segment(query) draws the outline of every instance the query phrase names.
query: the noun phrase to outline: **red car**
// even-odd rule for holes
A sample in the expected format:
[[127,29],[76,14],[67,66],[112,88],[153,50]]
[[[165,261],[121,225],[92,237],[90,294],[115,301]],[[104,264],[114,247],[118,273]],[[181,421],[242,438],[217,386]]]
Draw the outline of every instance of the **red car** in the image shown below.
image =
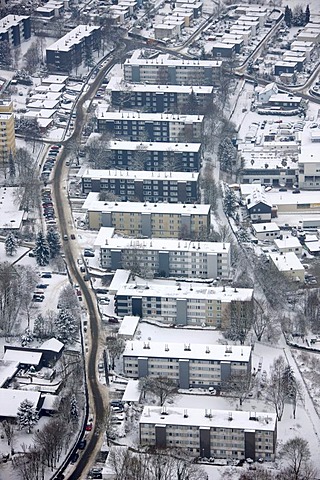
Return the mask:
[[92,423],[88,423],[90,424],[87,424],[85,430],[87,431],[91,431],[92,429]]

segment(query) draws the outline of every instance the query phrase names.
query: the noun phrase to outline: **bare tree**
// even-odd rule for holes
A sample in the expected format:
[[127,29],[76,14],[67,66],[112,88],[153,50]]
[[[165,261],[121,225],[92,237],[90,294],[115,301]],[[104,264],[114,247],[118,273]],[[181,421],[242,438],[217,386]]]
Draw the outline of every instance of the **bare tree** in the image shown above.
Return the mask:
[[240,406],[242,406],[245,399],[247,399],[254,386],[254,378],[250,371],[246,372],[233,373],[230,378],[227,382],[222,385],[223,389],[227,390],[231,395],[239,400]]
[[311,455],[308,441],[300,437],[294,437],[286,442],[282,447],[280,451],[280,457],[289,465],[281,471],[281,479],[288,480],[310,480],[315,478],[316,473],[310,461]]
[[54,417],[48,422],[43,426],[42,430],[37,431],[34,435],[34,442],[35,446],[39,448],[43,453],[43,457],[48,467],[51,468],[51,472],[55,468],[60,458],[64,444],[66,431],[67,427],[65,423],[60,419]]
[[[252,326],[252,318],[253,302],[246,302],[232,301],[229,309],[225,310],[223,322],[221,323],[228,325],[224,333],[225,338],[235,341],[239,341],[241,345],[244,345],[247,336]],[[237,290],[235,287],[235,291]]]
[[108,336],[106,339],[106,344],[111,364],[111,368],[114,369],[115,367],[115,360],[121,356],[123,352],[125,347],[125,343],[123,339],[112,336]]
[[258,341],[260,342],[265,331],[267,327],[270,322],[270,313],[268,316],[268,307],[266,301],[258,301],[254,299],[253,308],[253,322],[252,326],[255,333]]
[[2,425],[3,431],[7,439],[7,443],[11,448],[11,454],[13,450],[13,444],[14,438],[16,434],[16,426],[15,422],[10,419],[8,419],[2,421]]
[[217,199],[219,195],[219,190],[215,181],[213,174],[213,170],[211,165],[207,163],[201,173],[201,182],[200,184],[203,191],[203,202],[206,204],[210,204],[213,210],[215,210],[217,206]]
[[45,473],[45,466],[43,463],[44,458],[42,447],[26,446],[24,443],[22,446],[23,454],[15,457],[13,461],[13,464],[15,468],[20,474],[23,480],[43,480]]
[[157,397],[161,406],[167,401],[170,400],[176,396],[178,392],[178,386],[176,382],[168,377],[164,377],[160,376],[156,377],[147,376],[140,379],[139,387],[144,396],[148,393],[150,393]]
[[278,356],[273,362],[270,368],[270,377],[268,382],[267,393],[267,398],[268,402],[274,406],[278,421],[281,421],[285,405],[286,396],[286,392],[284,383],[283,379],[286,366],[285,361],[283,356]]

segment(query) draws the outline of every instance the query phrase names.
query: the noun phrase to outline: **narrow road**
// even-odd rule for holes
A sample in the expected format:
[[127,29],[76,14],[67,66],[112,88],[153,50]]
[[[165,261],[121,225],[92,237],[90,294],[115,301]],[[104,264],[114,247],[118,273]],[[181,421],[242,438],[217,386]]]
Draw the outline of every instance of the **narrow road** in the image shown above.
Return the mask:
[[[102,343],[100,333],[100,318],[94,294],[89,282],[85,282],[78,268],[77,259],[79,252],[76,241],[69,240],[62,243],[66,257],[66,261],[71,278],[78,284],[83,294],[84,303],[87,309],[88,319],[87,342],[87,357],[85,358],[86,378],[90,412],[94,412],[94,425],[86,447],[72,473],[67,477],[71,480],[77,480],[84,477],[93,462],[102,442],[104,433],[105,416],[108,405],[108,390],[99,383],[96,370],[97,358]],[[84,104],[92,99],[103,80],[106,73],[118,60],[118,54],[116,59],[111,59],[100,71],[83,96],[79,99],[76,109],[76,115],[74,132],[64,143],[64,148],[56,165],[53,182],[53,196],[62,239],[65,234],[69,238],[73,228],[73,221],[71,207],[68,197],[68,186],[67,182],[68,172],[65,162],[69,154],[69,148],[76,143],[80,143],[82,129],[84,125],[86,114]],[[121,46],[118,51],[121,55]]]

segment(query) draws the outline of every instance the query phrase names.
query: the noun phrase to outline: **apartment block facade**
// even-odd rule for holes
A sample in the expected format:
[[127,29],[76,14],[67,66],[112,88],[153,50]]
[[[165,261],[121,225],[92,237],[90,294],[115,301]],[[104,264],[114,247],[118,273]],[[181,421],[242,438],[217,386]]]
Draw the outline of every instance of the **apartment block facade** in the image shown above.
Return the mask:
[[113,105],[122,109],[129,108],[143,109],[149,112],[161,113],[169,111],[180,111],[189,107],[194,107],[203,108],[211,102],[213,97],[213,86],[194,86],[166,85],[128,84],[115,77],[109,81],[107,88],[111,94],[111,100]]
[[268,413],[203,409],[190,408],[186,409],[176,407],[172,408],[147,406],[143,410],[139,423],[140,445],[145,446],[153,446],[157,448],[180,448],[188,451],[191,455],[196,457],[232,459],[239,460],[250,458],[254,461],[261,460],[271,461],[275,459],[277,436],[277,421],[275,413]]
[[205,85],[209,86],[218,85],[220,81],[222,62],[220,61],[175,59],[170,59],[168,55],[161,55],[153,59],[139,58],[139,52],[135,52],[132,57],[126,60],[123,65],[124,73],[124,80],[128,82],[137,83],[179,85],[189,85],[191,84],[196,86]]
[[123,373],[130,378],[138,379],[146,376],[153,377],[164,376],[174,381],[180,389],[199,388],[207,388],[214,387],[220,390],[228,383],[233,376],[244,374],[251,374],[251,346],[235,346],[171,343],[133,341],[126,341],[126,346],[123,355]]
[[199,174],[195,172],[154,172],[119,170],[98,170],[86,169],[82,175],[82,189],[83,193],[96,192],[109,192],[116,196],[121,202],[130,201],[141,201],[177,203],[179,202],[190,203],[198,202],[199,188]]
[[115,297],[115,311],[118,316],[133,315],[175,325],[207,325],[212,327],[224,329],[230,327],[233,316],[237,315],[249,320],[252,314],[253,290],[244,288],[240,289],[235,289],[231,287],[211,287],[197,283],[168,282],[155,285],[150,283],[143,284],[129,283],[119,288]]
[[78,26],[48,47],[46,49],[46,61],[48,69],[52,71],[70,72],[74,68],[80,65],[84,61],[86,57],[91,55],[93,51],[99,48],[101,34],[99,26],[79,25]]
[[196,242],[181,240],[176,240],[168,238],[162,239],[132,239],[117,237],[103,239],[100,245],[100,263],[101,267],[111,271],[124,268],[128,265],[134,264],[139,266],[140,272],[151,272],[153,276],[158,277],[210,278],[220,277],[224,278],[228,278],[231,266],[230,243],[206,242]]
[[127,235],[140,237],[181,238],[197,238],[201,235],[208,235],[211,227],[211,209],[210,205],[202,204],[177,204],[161,203],[119,202],[108,202],[98,201],[96,193],[90,193],[84,203],[83,208],[87,213],[87,216],[89,228],[98,230],[102,227],[113,227],[118,232]]
[[9,43],[13,47],[19,46],[24,40],[28,40],[31,36],[31,27],[30,16],[8,15],[0,20],[0,41],[4,41]]
[[201,164],[201,143],[193,143],[149,142],[112,141],[110,141],[109,148],[106,152],[114,167],[125,168],[131,169],[138,161],[145,170],[150,171],[173,171],[190,172],[199,171]]
[[306,155],[303,151],[299,158],[298,169],[298,179],[299,187],[303,189],[314,190],[319,190],[320,186],[320,161],[318,156],[313,154]]
[[171,142],[197,142],[201,141],[204,117],[201,115],[180,115],[156,113],[144,113],[128,111],[115,112],[111,112],[104,108],[100,107],[96,112],[97,126],[98,133],[109,132],[116,137],[119,136],[124,139],[132,141]]
[[13,102],[10,100],[1,99],[0,102],[0,162],[7,163],[9,158],[10,152],[13,156],[16,150],[15,135],[14,117],[13,106]]

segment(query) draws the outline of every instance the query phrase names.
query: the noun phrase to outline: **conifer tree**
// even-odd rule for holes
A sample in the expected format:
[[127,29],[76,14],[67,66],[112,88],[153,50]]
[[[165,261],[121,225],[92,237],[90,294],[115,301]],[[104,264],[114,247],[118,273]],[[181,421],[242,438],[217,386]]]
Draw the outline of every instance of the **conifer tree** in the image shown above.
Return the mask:
[[37,263],[40,266],[45,266],[49,264],[50,260],[50,251],[48,243],[43,233],[39,232],[36,238],[36,245],[34,251]]
[[13,233],[12,232],[8,234],[5,240],[5,247],[6,255],[9,256],[13,256],[15,253],[17,249],[17,240]]

